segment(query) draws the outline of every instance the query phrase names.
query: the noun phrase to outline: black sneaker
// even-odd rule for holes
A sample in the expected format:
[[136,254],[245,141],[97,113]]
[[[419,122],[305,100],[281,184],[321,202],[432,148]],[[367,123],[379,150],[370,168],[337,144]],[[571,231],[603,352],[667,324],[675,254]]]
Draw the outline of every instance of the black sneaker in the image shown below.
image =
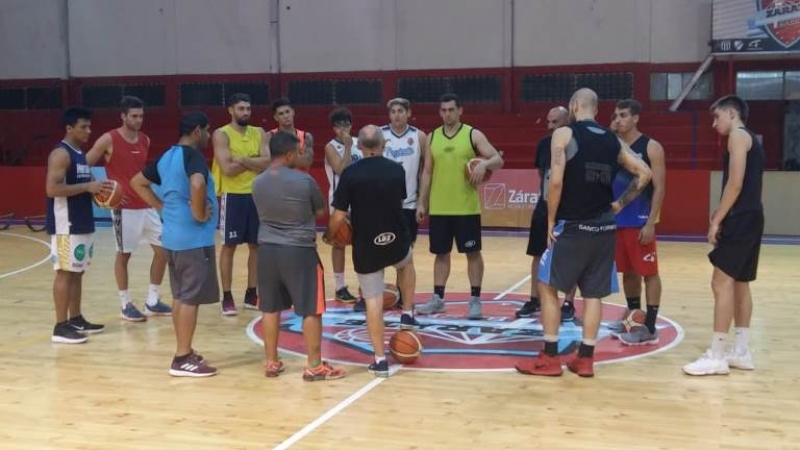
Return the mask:
[[258,307],[258,303],[259,299],[256,293],[250,295],[246,294],[244,300],[244,309],[256,310],[260,309]]
[[374,361],[369,366],[367,370],[371,373],[377,377],[382,377],[384,378],[389,377],[389,371],[388,360],[385,359],[379,363]]
[[359,298],[357,302],[355,304],[353,308],[353,312],[357,313],[361,313],[366,312],[366,304],[364,298]]
[[561,307],[561,322],[567,322],[574,321],[575,317],[575,308],[573,303],[569,302],[565,302]]
[[406,330],[419,329],[420,324],[412,315],[406,314],[402,314],[400,320],[400,328]]
[[357,298],[350,293],[347,286],[335,291],[335,297],[337,301],[344,303],[356,303]]
[[52,342],[57,343],[75,344],[84,343],[88,340],[88,337],[78,332],[67,322],[63,322],[55,325],[51,339]]
[[541,306],[539,302],[527,301],[520,309],[515,312],[515,316],[518,318],[528,318],[541,315]]
[[70,326],[76,331],[80,333],[92,334],[104,332],[105,326],[100,324],[93,324],[89,322],[81,315],[80,315],[69,319],[68,324]]

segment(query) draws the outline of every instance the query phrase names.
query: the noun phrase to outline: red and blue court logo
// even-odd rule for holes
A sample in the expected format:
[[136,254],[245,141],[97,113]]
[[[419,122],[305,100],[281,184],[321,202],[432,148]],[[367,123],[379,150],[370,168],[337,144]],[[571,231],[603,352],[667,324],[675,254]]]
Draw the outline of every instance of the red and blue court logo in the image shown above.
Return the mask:
[[[425,348],[422,356],[413,364],[402,366],[408,370],[472,371],[509,370],[520,357],[535,357],[543,348],[543,328],[538,318],[516,319],[514,313],[529,297],[519,294],[507,294],[500,299],[483,301],[483,320],[466,320],[468,293],[446,293],[446,313],[432,316],[416,316],[421,325],[418,334]],[[372,361],[372,349],[367,332],[365,314],[352,312],[352,306],[329,300],[327,312],[323,316],[323,357],[327,360],[346,364],[367,365]],[[621,317],[625,310],[625,306],[614,304],[603,304],[603,319],[595,351],[595,363],[620,362],[656,354],[676,346],[683,339],[683,330],[676,322],[661,316],[657,322],[659,344],[633,347],[624,345],[612,335],[607,325]],[[302,336],[302,319],[289,310],[282,314],[279,346],[282,351],[304,356],[304,344]],[[559,350],[561,354],[568,354],[576,349],[582,338],[581,316],[583,307],[582,300],[576,299],[576,321],[562,324],[559,335]],[[400,311],[386,311],[384,315],[387,347],[389,338],[399,329]],[[260,316],[248,325],[247,334],[256,342],[263,345]],[[426,301],[431,294],[417,294],[417,302]],[[486,293],[485,298],[495,298],[494,294]]]

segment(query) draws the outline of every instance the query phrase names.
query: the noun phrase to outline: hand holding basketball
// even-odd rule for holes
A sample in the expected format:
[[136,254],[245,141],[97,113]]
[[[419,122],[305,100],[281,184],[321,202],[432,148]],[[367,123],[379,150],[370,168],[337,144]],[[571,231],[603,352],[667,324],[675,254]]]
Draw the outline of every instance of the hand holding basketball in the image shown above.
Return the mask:
[[337,229],[335,233],[330,233],[330,229],[328,229],[322,238],[323,242],[324,242],[335,247],[344,247],[352,243],[352,226],[348,218],[346,218]]
[[[122,189],[115,180],[101,180],[103,181],[90,183],[89,192],[93,192],[93,199],[97,205],[106,208],[115,208],[119,206],[123,203],[123,191]],[[99,185],[99,190],[97,185]]]
[[489,181],[492,175],[492,171],[486,168],[485,162],[489,159],[481,157],[477,157],[469,160],[465,167],[465,175],[471,184],[476,186],[482,183]]

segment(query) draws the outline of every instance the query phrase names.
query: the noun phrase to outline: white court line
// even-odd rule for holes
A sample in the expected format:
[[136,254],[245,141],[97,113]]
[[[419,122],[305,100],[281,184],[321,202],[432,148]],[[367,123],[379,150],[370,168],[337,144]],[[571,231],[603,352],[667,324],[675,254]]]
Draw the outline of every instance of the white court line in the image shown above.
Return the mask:
[[[284,450],[289,448],[303,438],[350,405],[365,395],[379,384],[388,378],[376,378],[370,382],[359,390],[307,425],[286,440],[273,448],[276,450]],[[532,276],[528,275],[527,276],[493,298],[493,300],[499,300],[507,295],[529,280]]]
[[26,271],[34,268],[49,261],[51,257],[50,254],[51,249],[50,244],[42,240],[27,236],[12,233],[4,232],[0,232],[0,235],[11,236],[29,240],[42,244],[48,248],[48,255],[41,260],[33,264],[23,268],[4,274],[0,274],[0,279],[12,276]]

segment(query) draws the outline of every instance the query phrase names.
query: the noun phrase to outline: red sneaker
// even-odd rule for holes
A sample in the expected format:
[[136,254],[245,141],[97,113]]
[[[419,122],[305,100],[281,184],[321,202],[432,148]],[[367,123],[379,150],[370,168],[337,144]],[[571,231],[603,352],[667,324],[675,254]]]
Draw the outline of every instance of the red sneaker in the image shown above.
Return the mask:
[[277,377],[280,373],[284,371],[284,365],[282,361],[276,361],[278,362],[271,361],[265,362],[265,377]]
[[520,373],[528,375],[549,376],[561,376],[563,373],[559,356],[547,356],[544,352],[540,352],[536,358],[532,359],[521,360],[515,364],[516,370]]
[[568,362],[567,366],[570,371],[576,374],[581,377],[594,377],[593,364],[593,357],[581,357],[576,355]]
[[176,377],[207,377],[217,375],[217,369],[207,364],[200,356],[195,353],[191,353],[183,362],[180,362],[174,357],[169,372],[170,375]]
[[315,368],[306,367],[303,374],[303,380],[308,381],[314,381],[333,380],[343,378],[345,375],[345,370],[341,368],[335,368],[331,366],[326,362],[323,362]]

